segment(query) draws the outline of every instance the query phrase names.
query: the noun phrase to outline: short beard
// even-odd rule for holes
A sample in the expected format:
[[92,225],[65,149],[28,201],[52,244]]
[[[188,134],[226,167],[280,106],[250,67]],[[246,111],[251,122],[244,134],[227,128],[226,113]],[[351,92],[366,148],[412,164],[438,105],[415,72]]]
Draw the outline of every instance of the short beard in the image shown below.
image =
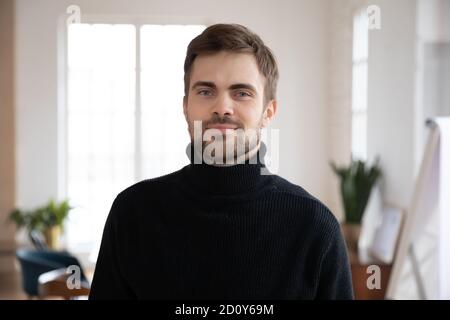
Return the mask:
[[[188,121],[188,126],[191,137],[191,143],[194,147],[194,152],[197,158],[206,163],[219,166],[226,166],[243,163],[252,158],[257,153],[261,142],[262,116],[256,127],[244,130],[241,126],[237,129],[232,129],[228,130],[224,133],[216,129],[206,129],[210,122],[202,123],[201,130],[201,137],[196,137],[195,133],[195,129],[191,121]],[[198,146],[201,146],[201,150],[197,150]],[[199,141],[194,140],[199,139]]]
[[[239,129],[217,135],[213,135],[211,140],[206,141],[202,141],[202,152],[203,158],[209,158],[207,162],[216,165],[231,165],[243,163],[253,156],[260,145],[261,135],[261,128],[244,130]],[[207,131],[206,134],[208,136]]]

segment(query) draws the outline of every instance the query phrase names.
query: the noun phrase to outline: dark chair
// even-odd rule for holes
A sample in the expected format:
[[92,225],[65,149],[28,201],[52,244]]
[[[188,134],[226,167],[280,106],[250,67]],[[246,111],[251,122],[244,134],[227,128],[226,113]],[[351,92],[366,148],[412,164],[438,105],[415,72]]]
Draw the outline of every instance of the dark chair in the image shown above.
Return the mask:
[[49,250],[44,237],[43,237],[42,233],[35,230],[33,230],[29,232],[29,238],[32,243],[37,250]]
[[77,258],[71,255],[67,252],[52,251],[46,250],[40,251],[24,249],[19,249],[16,254],[21,266],[22,286],[24,291],[29,297],[38,296],[38,279],[41,274],[54,270],[68,267],[72,265],[80,266],[80,271],[81,281],[87,281],[85,274],[82,267]]

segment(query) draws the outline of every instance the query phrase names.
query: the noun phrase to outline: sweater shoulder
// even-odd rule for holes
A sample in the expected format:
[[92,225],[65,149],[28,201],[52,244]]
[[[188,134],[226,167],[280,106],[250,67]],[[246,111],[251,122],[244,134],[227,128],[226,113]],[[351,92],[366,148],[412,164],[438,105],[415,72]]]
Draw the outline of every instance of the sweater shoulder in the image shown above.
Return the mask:
[[130,199],[130,198],[134,199],[142,197],[148,198],[149,194],[155,192],[159,195],[164,193],[167,189],[172,187],[177,184],[180,179],[181,171],[184,169],[180,169],[180,170],[161,176],[140,181],[128,187],[122,191],[116,197],[121,200]]
[[302,213],[312,224],[319,224],[323,228],[327,228],[329,232],[334,233],[340,229],[340,225],[336,217],[326,205],[307,191],[302,187],[291,182],[279,176],[274,176],[274,188],[277,193],[289,199],[293,203],[297,204],[297,206],[303,208]]
[[150,202],[154,206],[158,203],[165,202],[167,201],[166,197],[170,194],[171,190],[177,186],[180,179],[180,176],[182,169],[162,176],[161,176],[140,181],[126,188],[118,194],[114,200],[112,207],[111,214],[115,216],[126,216],[130,219],[132,215],[129,213],[134,212],[134,208],[147,208]]

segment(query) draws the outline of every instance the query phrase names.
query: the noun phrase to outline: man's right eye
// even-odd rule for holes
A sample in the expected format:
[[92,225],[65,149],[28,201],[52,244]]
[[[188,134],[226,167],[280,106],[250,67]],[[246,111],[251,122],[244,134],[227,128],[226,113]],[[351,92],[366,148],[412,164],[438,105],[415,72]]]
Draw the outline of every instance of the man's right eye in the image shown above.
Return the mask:
[[198,93],[198,95],[205,96],[210,96],[212,94],[210,90],[202,89],[204,90],[199,90]]

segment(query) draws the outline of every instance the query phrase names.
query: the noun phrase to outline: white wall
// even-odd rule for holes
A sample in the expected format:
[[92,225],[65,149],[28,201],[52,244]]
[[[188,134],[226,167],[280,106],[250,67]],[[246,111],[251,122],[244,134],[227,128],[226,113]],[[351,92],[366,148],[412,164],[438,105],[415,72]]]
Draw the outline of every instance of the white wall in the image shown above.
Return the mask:
[[[445,115],[449,112],[443,109],[447,97],[449,77],[450,0],[377,0],[370,2],[381,7],[381,30],[371,31],[369,45],[369,115],[369,138],[368,145],[370,158],[380,154],[384,173],[383,196],[388,203],[408,209],[411,203],[419,167],[423,156],[424,144],[430,132],[425,126],[425,120],[428,116]],[[428,221],[422,222],[422,230],[417,230],[412,239],[428,298],[434,298],[438,282],[435,251],[437,238],[433,236],[437,231],[433,212],[426,212]],[[420,298],[412,271],[409,256],[400,274],[399,283],[391,294],[397,299],[416,299]]]
[[392,205],[403,207],[408,207],[413,188],[415,172],[414,166],[416,143],[415,133],[417,112],[415,102],[416,43],[416,0],[377,0],[370,3],[381,7],[381,30],[372,30],[369,34],[368,110],[368,153],[369,159],[373,159],[379,154],[384,174],[382,188],[385,201]]
[[434,42],[450,41],[450,0],[417,0],[417,32],[421,40]]
[[[328,114],[327,118],[328,136],[328,146],[329,158],[339,166],[348,165],[351,159],[352,129],[352,76],[353,66],[352,62],[353,34],[353,16],[366,5],[366,0],[332,0],[330,9],[329,43],[329,48],[328,57],[329,61],[328,84]],[[331,209],[340,219],[344,219],[344,212],[342,204],[340,189],[340,180],[332,170],[328,168],[328,193],[329,205]]]
[[8,224],[8,220],[9,214],[13,208],[15,196],[14,191],[15,180],[14,173],[15,164],[14,127],[14,2],[11,0],[2,0],[0,3],[0,111],[0,212],[0,272],[13,270],[14,254],[6,254],[14,250],[14,243],[13,239],[14,231],[13,224]]
[[416,96],[417,100],[417,128],[416,137],[417,141],[416,160],[416,170],[422,155],[429,131],[423,124],[426,119],[437,116],[450,116],[450,94],[448,89],[450,85],[450,0],[418,0],[417,5],[417,49],[418,53],[417,62],[417,73],[416,82],[418,91]]
[[17,147],[17,206],[33,206],[46,201],[49,197],[58,195],[60,187],[58,177],[58,116],[57,21],[71,4],[79,5],[83,14],[107,14],[191,17],[199,23],[236,22],[247,26],[257,32],[274,51],[279,62],[281,76],[278,93],[279,99],[278,115],[272,127],[280,129],[281,140],[280,169],[279,174],[304,187],[320,199],[327,202],[327,172],[329,173],[327,149],[327,85],[328,1],[320,0],[259,1],[255,0],[245,1],[234,0],[218,2],[197,0],[188,1],[158,0],[112,1],[105,0],[16,0],[17,52],[16,66],[17,74],[17,117],[16,121]]

